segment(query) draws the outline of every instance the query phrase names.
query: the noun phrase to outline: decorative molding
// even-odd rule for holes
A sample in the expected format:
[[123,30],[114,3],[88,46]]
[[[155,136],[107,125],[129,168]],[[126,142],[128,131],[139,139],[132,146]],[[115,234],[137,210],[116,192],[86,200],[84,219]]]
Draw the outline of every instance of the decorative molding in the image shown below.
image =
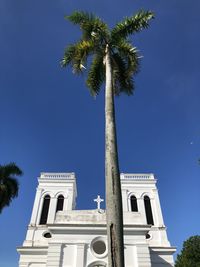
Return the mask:
[[71,179],[75,180],[75,173],[71,172],[73,173],[50,173],[42,172],[40,175],[39,179],[50,179],[54,180],[55,179],[59,179],[59,180],[61,179],[64,180],[62,179],[66,180]]
[[142,179],[142,180],[144,179],[147,180],[145,179],[150,180],[154,180],[154,176],[151,172],[150,174],[140,173],[136,174],[138,173],[121,173],[120,175],[121,179],[134,179],[138,180]]

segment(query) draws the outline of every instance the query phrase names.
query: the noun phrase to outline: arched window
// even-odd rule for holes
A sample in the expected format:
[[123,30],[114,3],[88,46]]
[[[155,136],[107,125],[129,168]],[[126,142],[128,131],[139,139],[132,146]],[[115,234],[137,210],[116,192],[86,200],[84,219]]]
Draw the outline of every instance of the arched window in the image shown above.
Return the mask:
[[137,200],[137,199],[133,194],[130,199],[131,203],[131,211],[136,212],[138,211]]
[[148,196],[145,196],[144,199],[144,203],[146,215],[147,223],[149,225],[154,225],[153,217],[152,212],[151,204],[150,199]]
[[56,212],[59,211],[63,210],[64,199],[63,195],[59,195],[57,201]]
[[48,195],[47,194],[44,198],[42,210],[40,221],[40,224],[46,224],[48,216],[49,207],[50,203],[50,196]]

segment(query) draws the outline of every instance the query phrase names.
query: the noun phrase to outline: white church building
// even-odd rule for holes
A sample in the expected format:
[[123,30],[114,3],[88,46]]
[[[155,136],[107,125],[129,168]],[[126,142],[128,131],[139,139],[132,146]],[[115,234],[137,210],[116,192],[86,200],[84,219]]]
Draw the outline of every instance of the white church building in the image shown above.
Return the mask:
[[[20,256],[19,263],[19,267],[106,267],[107,265],[106,211],[101,209],[100,205],[102,200],[99,196],[95,200],[97,203],[97,209],[91,210],[75,210],[77,193],[76,178],[74,173],[42,173],[38,179],[39,184],[37,188],[31,219],[23,245],[17,249]],[[125,263],[125,267],[170,267],[174,266],[173,255],[176,249],[171,246],[167,237],[166,228],[164,224],[155,178],[153,174],[124,174],[121,175],[124,222],[124,241]]]

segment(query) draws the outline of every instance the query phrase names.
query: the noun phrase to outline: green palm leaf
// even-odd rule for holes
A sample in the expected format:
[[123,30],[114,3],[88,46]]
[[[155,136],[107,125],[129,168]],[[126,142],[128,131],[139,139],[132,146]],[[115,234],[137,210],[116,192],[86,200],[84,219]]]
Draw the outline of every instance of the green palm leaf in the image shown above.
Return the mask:
[[18,175],[20,176],[24,173],[21,170],[15,163],[12,162],[6,165],[0,165],[0,178],[3,174],[3,176],[7,177],[11,175]]
[[99,18],[91,13],[80,11],[74,11],[70,16],[66,16],[64,17],[73,23],[74,24],[79,24],[82,31],[82,35],[83,33],[82,39],[89,40],[92,38],[94,39],[98,39],[98,40],[105,36],[108,37],[109,35],[108,29],[106,24]]
[[112,40],[116,42],[120,39],[125,39],[130,35],[140,31],[145,28],[148,28],[149,24],[150,23],[148,23],[150,19],[154,18],[154,14],[150,11],[144,11],[142,10],[137,13],[137,14],[130,17],[127,17],[122,21],[115,26],[111,33],[112,39]]
[[95,49],[95,45],[93,41],[91,39],[90,41],[86,40],[82,40],[74,45],[69,45],[65,51],[64,56],[61,62],[61,66],[64,67],[68,65],[70,63],[73,69],[73,72],[78,74],[83,72],[82,71],[87,67],[83,66],[87,63],[87,59],[90,53]]
[[129,73],[129,66],[128,62],[124,59],[117,53],[116,53],[114,54],[113,55],[113,62],[112,60],[113,68],[113,79],[114,91],[115,95],[119,95],[122,93],[129,95],[133,94],[134,88],[134,83],[131,75],[127,74]]
[[139,62],[140,56],[139,56],[137,48],[132,46],[131,44],[126,41],[122,40],[121,40],[118,45],[118,52],[121,57],[126,59],[127,61],[128,68],[126,74],[129,76],[133,75],[137,73],[138,73],[139,69]]
[[89,69],[88,77],[86,83],[90,90],[91,94],[91,95],[95,96],[99,93],[100,89],[101,86],[105,79],[105,66],[102,64],[103,60],[103,54],[96,54],[91,64],[90,71]]
[[1,213],[4,207],[9,206],[13,198],[17,197],[18,196],[19,184],[15,177],[16,176],[20,176],[23,174],[20,168],[14,163],[9,163],[11,164],[4,165],[0,165],[0,213]]

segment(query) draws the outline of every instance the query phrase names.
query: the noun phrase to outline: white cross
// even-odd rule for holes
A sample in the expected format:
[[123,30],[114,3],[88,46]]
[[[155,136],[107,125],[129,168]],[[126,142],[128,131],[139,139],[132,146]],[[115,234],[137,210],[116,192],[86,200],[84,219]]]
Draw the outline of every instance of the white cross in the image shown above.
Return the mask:
[[96,202],[97,202],[97,206],[98,212],[101,208],[100,207],[102,201],[103,203],[104,199],[101,199],[99,195],[98,194],[96,199],[93,200]]

